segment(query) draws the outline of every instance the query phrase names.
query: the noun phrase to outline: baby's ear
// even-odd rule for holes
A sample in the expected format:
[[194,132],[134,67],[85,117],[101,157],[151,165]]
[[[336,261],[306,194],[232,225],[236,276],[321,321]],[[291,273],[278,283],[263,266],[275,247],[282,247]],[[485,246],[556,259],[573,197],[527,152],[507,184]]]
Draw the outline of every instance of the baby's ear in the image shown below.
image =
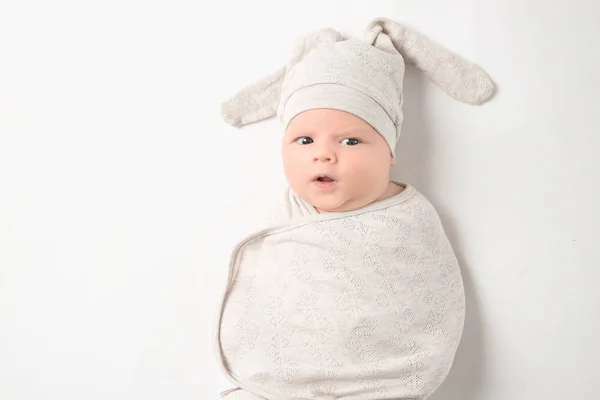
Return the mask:
[[236,127],[257,122],[275,116],[279,106],[283,83],[289,71],[313,49],[322,44],[342,41],[342,34],[330,28],[326,28],[303,35],[295,40],[291,54],[287,63],[268,76],[243,88],[221,104],[221,115],[224,121]]
[[423,36],[408,29],[399,23],[386,18],[376,18],[369,23],[364,34],[364,40],[383,51],[393,54],[399,54],[408,62],[414,65],[420,70],[434,83],[448,94],[459,101],[470,104],[481,104],[490,98],[495,90],[495,85],[485,71],[479,66],[465,59]]

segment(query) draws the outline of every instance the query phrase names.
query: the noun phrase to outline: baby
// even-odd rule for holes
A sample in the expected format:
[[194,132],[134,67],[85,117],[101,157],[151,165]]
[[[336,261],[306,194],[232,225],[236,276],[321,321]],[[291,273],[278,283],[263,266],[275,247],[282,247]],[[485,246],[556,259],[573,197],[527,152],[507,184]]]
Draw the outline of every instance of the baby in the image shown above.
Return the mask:
[[449,372],[462,335],[465,311],[464,290],[459,266],[434,207],[412,186],[390,180],[390,167],[395,164],[395,148],[402,122],[402,87],[405,57],[423,71],[431,80],[457,100],[479,105],[493,94],[494,85],[482,69],[388,19],[378,18],[369,23],[363,40],[344,39],[333,29],[324,29],[299,38],[287,66],[241,91],[223,105],[224,120],[237,127],[278,114],[285,126],[282,147],[283,168],[289,185],[274,223],[242,240],[233,251],[226,288],[220,304],[215,329],[215,350],[221,370],[236,387],[221,394],[229,400],[244,399],[294,400],[299,399],[426,399],[439,387]]

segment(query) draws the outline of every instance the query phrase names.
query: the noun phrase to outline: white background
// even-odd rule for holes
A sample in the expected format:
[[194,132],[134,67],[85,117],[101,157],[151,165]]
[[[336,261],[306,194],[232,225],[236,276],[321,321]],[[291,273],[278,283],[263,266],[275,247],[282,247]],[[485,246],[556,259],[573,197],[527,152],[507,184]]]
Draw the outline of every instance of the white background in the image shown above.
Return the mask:
[[405,119],[396,177],[414,185],[436,205],[463,267],[468,309],[465,333],[451,374],[433,400],[600,399],[600,256],[598,248],[600,216],[600,109],[600,3],[595,0],[566,0],[246,1],[1,1],[0,5],[0,400],[217,399],[219,391],[230,387],[219,371],[212,349],[212,325],[232,246],[266,208],[266,199],[279,194],[285,183],[279,164],[280,125],[275,119],[239,130],[221,122],[218,103],[235,91],[283,65],[296,35],[328,26],[358,37],[371,17],[383,16],[397,20],[483,66],[498,85],[496,98],[483,106],[468,106],[452,100],[412,68],[407,71]]

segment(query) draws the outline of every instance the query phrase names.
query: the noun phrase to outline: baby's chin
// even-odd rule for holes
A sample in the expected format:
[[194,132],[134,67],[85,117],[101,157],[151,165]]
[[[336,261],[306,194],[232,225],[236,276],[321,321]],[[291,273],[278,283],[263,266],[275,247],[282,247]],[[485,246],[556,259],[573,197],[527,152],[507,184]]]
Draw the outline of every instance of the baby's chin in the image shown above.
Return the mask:
[[314,207],[319,213],[352,211],[364,207],[373,201],[373,195],[364,190],[359,190],[356,188],[347,186],[337,182],[333,187],[309,185],[300,185],[292,186],[295,193],[305,201]]
[[361,204],[361,201],[359,199],[349,198],[336,198],[336,196],[332,196],[328,198],[322,198],[325,196],[312,196],[312,198],[307,201],[316,208],[318,212],[322,213],[333,212],[340,212],[351,211],[362,207],[367,204]]

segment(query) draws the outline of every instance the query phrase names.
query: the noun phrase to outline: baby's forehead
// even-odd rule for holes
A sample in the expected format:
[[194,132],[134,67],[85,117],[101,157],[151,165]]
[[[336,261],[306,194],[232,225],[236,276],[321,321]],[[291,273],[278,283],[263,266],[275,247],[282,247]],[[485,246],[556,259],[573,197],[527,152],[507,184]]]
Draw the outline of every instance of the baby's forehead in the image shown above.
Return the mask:
[[367,134],[370,133],[377,133],[372,126],[361,118],[348,112],[334,109],[313,109],[301,113],[292,119],[286,128],[286,132],[299,132],[303,131],[335,136],[340,134],[357,133]]

